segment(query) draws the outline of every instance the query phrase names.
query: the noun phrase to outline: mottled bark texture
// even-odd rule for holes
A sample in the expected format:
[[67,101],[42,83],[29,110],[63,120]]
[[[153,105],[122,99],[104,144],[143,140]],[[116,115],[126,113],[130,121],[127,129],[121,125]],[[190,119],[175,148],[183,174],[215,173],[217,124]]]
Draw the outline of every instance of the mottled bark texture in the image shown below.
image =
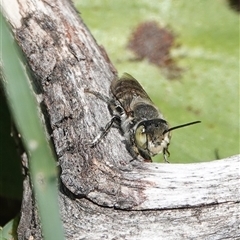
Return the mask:
[[[160,164],[144,163],[140,161],[131,161],[132,157],[128,153],[118,130],[112,128],[105,139],[96,148],[90,148],[88,144],[111,117],[106,104],[90,94],[85,94],[84,89],[88,88],[108,95],[110,82],[117,73],[103,49],[98,46],[71,3],[66,0],[12,0],[10,5],[7,0],[3,0],[2,6],[7,18],[11,24],[15,36],[26,57],[33,76],[33,87],[40,106],[46,127],[53,143],[60,168],[60,174],[61,184],[59,194],[59,203],[66,236],[68,240],[85,239],[235,239],[240,239],[239,224],[239,156],[234,156],[228,159],[198,164]],[[26,178],[24,184],[24,195],[20,223],[18,231],[19,239],[41,239],[41,228],[29,178]]]

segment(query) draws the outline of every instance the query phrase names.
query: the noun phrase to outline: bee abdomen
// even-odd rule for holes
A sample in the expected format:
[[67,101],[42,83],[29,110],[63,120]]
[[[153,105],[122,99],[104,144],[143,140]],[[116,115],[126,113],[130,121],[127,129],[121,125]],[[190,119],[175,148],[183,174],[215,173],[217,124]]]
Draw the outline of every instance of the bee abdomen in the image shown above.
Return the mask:
[[132,110],[130,106],[137,99],[143,99],[149,103],[153,103],[152,102],[147,94],[137,80],[135,79],[130,75],[126,73],[119,79],[115,79],[112,83],[110,88],[112,93],[114,96],[120,103],[126,112],[131,112]]

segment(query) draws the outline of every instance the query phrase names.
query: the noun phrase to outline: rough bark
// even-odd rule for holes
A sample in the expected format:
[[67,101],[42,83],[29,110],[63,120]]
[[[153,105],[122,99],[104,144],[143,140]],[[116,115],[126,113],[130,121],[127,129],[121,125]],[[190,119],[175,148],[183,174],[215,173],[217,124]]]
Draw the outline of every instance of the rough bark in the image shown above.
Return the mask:
[[[167,164],[145,163],[138,161],[131,161],[132,157],[128,154],[118,129],[112,129],[105,139],[94,148],[89,148],[88,141],[94,138],[99,131],[111,117],[105,103],[91,95],[83,92],[85,88],[93,89],[108,95],[110,82],[117,73],[103,49],[99,47],[70,2],[66,0],[53,1],[49,0],[12,0],[11,6],[7,0],[2,0],[3,9],[11,25],[16,38],[26,57],[34,78],[33,87],[44,117],[46,126],[54,144],[55,150],[61,170],[60,178],[62,183],[59,193],[59,202],[66,235],[67,239],[221,239],[240,239],[239,209],[240,205],[239,186],[239,156],[207,163],[189,164]],[[41,239],[41,228],[32,194],[31,184],[28,177],[24,183],[24,194],[21,218],[18,233],[20,239]]]

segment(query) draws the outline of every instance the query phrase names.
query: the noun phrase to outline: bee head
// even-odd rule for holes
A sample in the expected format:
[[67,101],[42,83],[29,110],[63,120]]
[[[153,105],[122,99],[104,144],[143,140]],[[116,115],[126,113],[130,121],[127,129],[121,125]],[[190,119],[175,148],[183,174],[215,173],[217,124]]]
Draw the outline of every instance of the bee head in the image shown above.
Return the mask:
[[169,127],[167,122],[165,120],[161,119],[153,119],[151,120],[145,120],[140,122],[137,127],[135,133],[135,141],[138,148],[141,152],[146,152],[144,153],[150,156],[150,157],[160,153],[166,149],[166,152],[168,146],[170,142],[170,132],[168,131]]
[[170,128],[169,128],[168,124],[165,120],[161,119],[153,119],[149,120],[145,120],[140,122],[137,126],[135,133],[135,141],[141,155],[147,156],[151,157],[163,152],[164,158],[167,163],[168,161],[167,162],[166,152],[169,156],[168,148],[169,143],[170,144],[171,135],[171,131],[180,128],[195,124],[200,123],[200,121],[196,121],[180,125]]

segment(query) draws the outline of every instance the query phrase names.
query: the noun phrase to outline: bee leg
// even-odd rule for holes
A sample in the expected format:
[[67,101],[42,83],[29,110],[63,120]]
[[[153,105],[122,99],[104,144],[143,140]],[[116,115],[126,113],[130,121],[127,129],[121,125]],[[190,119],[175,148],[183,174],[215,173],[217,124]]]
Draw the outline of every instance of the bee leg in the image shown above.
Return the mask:
[[[133,158],[129,161],[131,162],[136,161],[134,160],[140,161],[139,157],[139,153],[136,147],[134,147],[132,143],[126,140],[122,141],[124,142],[127,150],[132,157]],[[146,161],[145,158],[144,161]],[[151,160],[150,161],[151,163]]]
[[129,161],[131,162],[135,160],[138,160],[139,161],[138,157],[138,153],[137,155],[136,153],[132,147],[127,143],[125,143],[127,151],[129,152],[132,157],[133,158]]
[[86,88],[85,90],[84,88],[84,92],[92,94],[96,97],[100,99],[108,104],[108,107],[113,116],[117,115],[122,114],[124,111],[120,104],[116,101],[112,99],[111,99],[107,96],[98,92],[90,90]]
[[90,90],[87,88],[83,90],[85,91],[83,92],[89,93],[94,95],[98,98],[107,103],[109,103],[111,101],[109,97],[107,97],[107,96],[95,91]]
[[[135,152],[129,145],[129,149],[127,146],[127,149],[131,156],[134,157],[129,161],[131,162],[135,160],[138,160],[139,162],[139,155],[135,153]],[[144,160],[142,161],[147,162],[152,162],[152,161],[151,157],[145,157],[140,154],[141,158],[142,156]]]
[[166,163],[170,163],[167,158],[170,156],[170,153],[167,148],[164,148],[163,151],[164,162]]
[[152,162],[152,160],[150,156],[146,151],[143,151],[139,149],[138,150],[140,154],[144,159],[144,162]]
[[95,147],[107,134],[112,126],[115,122],[119,122],[119,117],[117,116],[113,116],[109,122],[108,122],[104,128],[101,128],[101,131],[90,144],[91,148]]

